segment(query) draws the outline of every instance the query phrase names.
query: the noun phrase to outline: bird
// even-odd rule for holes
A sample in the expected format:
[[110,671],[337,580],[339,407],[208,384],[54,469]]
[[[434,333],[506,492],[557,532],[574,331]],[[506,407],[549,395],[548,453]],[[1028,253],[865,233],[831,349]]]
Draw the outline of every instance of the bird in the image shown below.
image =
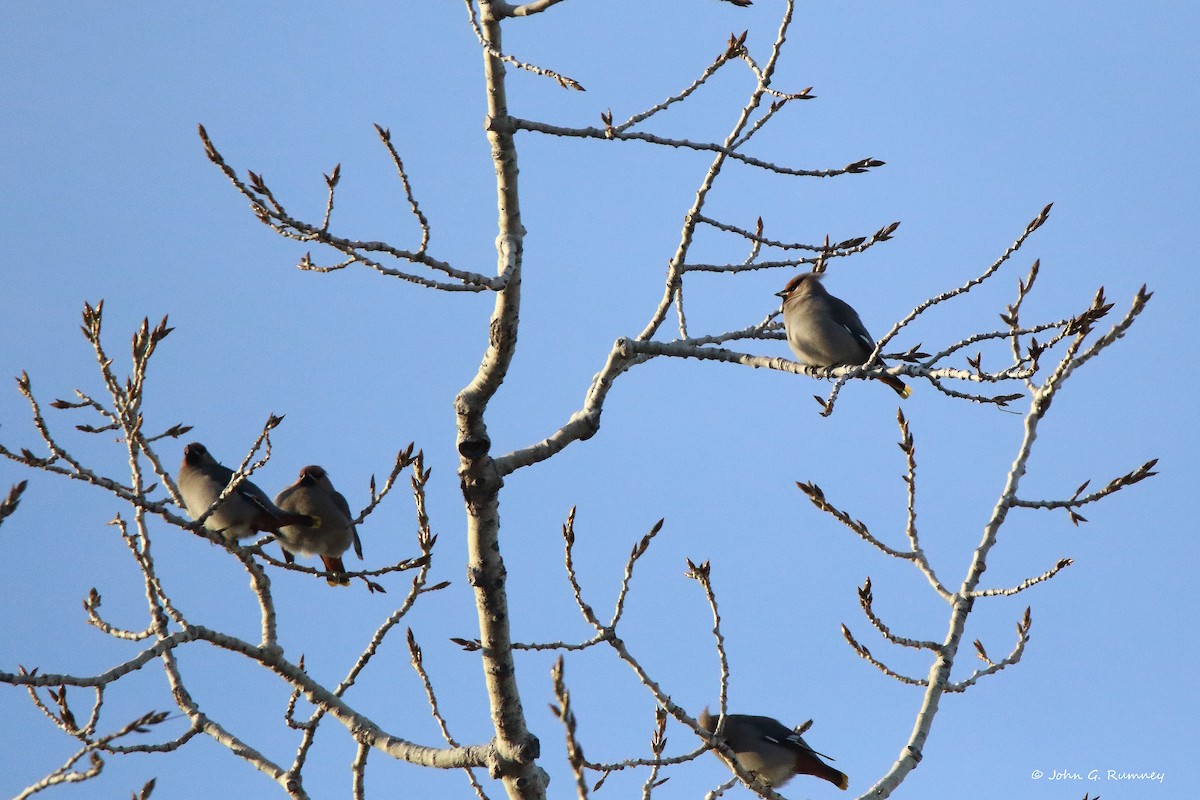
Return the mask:
[[[249,480],[243,480],[224,500],[205,521],[204,526],[207,530],[223,535],[227,541],[232,542],[259,532],[277,532],[281,526],[299,524],[320,526],[321,519],[308,515],[285,512],[272,503],[266,493]],[[185,445],[183,460],[177,475],[177,483],[187,511],[193,520],[199,519],[225,489],[234,474],[232,470],[218,462],[203,444],[195,442]]]
[[277,534],[286,561],[293,564],[295,555],[319,555],[327,572],[332,573],[327,579],[328,585],[349,585],[349,579],[344,576],[345,569],[341,556],[352,544],[357,557],[362,560],[362,548],[349,506],[344,496],[335,490],[325,469],[316,465],[310,465],[301,469],[297,480],[278,494],[274,501],[282,511],[319,517],[322,523],[318,528],[305,525],[287,525],[280,528]]
[[[782,298],[782,313],[788,344],[801,364],[816,367],[855,366],[864,364],[875,348],[875,341],[865,328],[857,312],[848,304],[828,292],[821,283],[822,273],[810,272],[794,276],[777,296]],[[897,377],[890,375],[874,376],[888,385],[903,398],[907,398],[912,390]]]
[[[794,776],[801,774],[810,775],[826,780],[843,790],[848,788],[848,776],[821,761],[819,753],[813,750],[796,731],[788,728],[774,718],[756,715],[726,714],[722,738],[735,755],[742,768],[753,773],[773,788],[781,787]],[[699,726],[710,733],[717,727],[718,718],[711,715],[706,706],[699,718]]]

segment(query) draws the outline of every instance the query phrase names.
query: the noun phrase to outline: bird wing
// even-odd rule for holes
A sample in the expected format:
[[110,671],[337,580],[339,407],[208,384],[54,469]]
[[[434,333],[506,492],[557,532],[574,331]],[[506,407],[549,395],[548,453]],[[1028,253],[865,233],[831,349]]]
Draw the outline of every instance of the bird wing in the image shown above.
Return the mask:
[[856,311],[849,305],[837,297],[830,295],[828,299],[832,310],[834,320],[864,345],[869,353],[875,349],[875,341],[865,327]]
[[351,511],[347,501],[341,493],[334,491],[332,494],[332,499],[336,507],[346,516],[347,520],[352,521],[354,520],[354,516]]
[[834,758],[815,750],[809,746],[799,734],[792,732],[785,740],[786,744],[794,748],[832,760],[836,760]]
[[[279,510],[275,505],[271,503],[270,498],[256,485],[244,477],[240,484],[232,492],[270,514],[273,518],[277,518]],[[223,491],[235,474],[233,470],[217,462],[210,467],[210,475],[220,487],[216,490],[218,495]]]
[[[353,522],[354,518],[347,501],[341,493],[334,491],[332,498],[336,507],[345,514],[348,521]],[[361,542],[355,525],[351,525],[352,541],[354,550],[357,557],[362,560],[363,556]]]
[[248,480],[244,480],[234,492],[265,512],[274,519],[278,519],[280,510],[259,487]]
[[794,732],[775,719],[770,717],[753,715],[746,715],[742,717],[758,732],[762,740],[783,746],[791,746],[790,738],[794,736]]
[[762,733],[762,740],[784,747],[829,758],[810,747],[798,732],[769,717],[754,717]]

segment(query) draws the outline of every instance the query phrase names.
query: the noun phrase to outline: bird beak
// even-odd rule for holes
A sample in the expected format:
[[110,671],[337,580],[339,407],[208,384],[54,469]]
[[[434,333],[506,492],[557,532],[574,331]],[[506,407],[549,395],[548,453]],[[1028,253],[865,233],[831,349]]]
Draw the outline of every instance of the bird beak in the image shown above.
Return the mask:
[[782,290],[782,291],[775,293],[775,296],[782,298],[786,298],[787,294],[788,294],[786,290]]

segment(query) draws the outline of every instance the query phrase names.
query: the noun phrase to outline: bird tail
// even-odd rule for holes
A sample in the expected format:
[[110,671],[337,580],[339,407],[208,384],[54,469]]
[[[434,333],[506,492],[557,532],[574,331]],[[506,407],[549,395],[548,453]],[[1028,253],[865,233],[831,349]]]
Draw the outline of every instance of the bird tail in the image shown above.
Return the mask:
[[327,579],[327,583],[332,586],[349,586],[350,582],[348,578],[344,575],[345,569],[344,565],[340,556],[330,556],[322,555],[321,559],[327,572],[332,573]]
[[322,526],[321,518],[317,516],[280,511],[276,516],[276,525],[281,528],[295,525],[318,529]]
[[848,776],[824,762],[816,756],[814,751],[809,748],[805,751],[801,751],[797,753],[794,769],[797,774],[805,774],[820,778],[832,783],[842,790],[848,789]]
[[321,527],[322,522],[320,517],[316,516],[281,511],[273,506],[269,508],[263,504],[259,503],[261,511],[256,515],[253,522],[254,530],[273,533],[278,533],[280,528],[291,526],[302,526],[317,529]]
[[911,388],[898,378],[891,375],[882,375],[878,378],[899,394],[902,399],[907,399],[911,394]]
[[848,786],[848,776],[832,767],[822,764],[824,770],[817,776],[832,783],[842,790],[847,790]]

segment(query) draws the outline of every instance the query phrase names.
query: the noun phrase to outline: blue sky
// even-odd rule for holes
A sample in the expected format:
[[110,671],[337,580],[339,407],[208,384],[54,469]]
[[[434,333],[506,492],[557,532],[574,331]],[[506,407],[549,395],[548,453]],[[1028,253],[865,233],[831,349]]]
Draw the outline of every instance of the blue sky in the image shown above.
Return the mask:
[[[895,344],[935,346],[990,329],[1035,257],[1043,266],[1030,317],[1057,318],[1085,306],[1100,284],[1120,312],[1144,282],[1156,295],[1129,335],[1070,381],[1046,418],[1025,486],[1028,497],[1063,497],[1159,456],[1159,475],[1082,512],[1090,522],[1074,528],[1063,513],[1023,511],[1005,529],[986,578],[1007,586],[1070,556],[1076,563],[1050,583],[978,610],[966,635],[1003,654],[1025,605],[1033,605],[1032,639],[1020,664],[943,703],[922,762],[896,796],[1182,798],[1194,782],[1195,693],[1181,670],[1196,657],[1195,537],[1184,506],[1196,486],[1195,370],[1175,347],[1198,299],[1192,249],[1198,211],[1194,39],[1200,12],[1174,3],[841,3],[802,3],[776,85],[818,95],[788,108],[749,148],[761,157],[819,170],[873,155],[888,165],[867,175],[795,180],[730,168],[711,200],[710,214],[790,240],[847,239],[901,220],[895,240],[831,266],[828,288],[854,304],[877,337],[921,300],[981,272],[1049,201],[1052,217],[989,288],[912,326]],[[258,482],[273,495],[306,463],[321,463],[355,508],[409,440],[428,454],[432,527],[440,537],[432,577],[453,585],[422,600],[410,618],[456,738],[473,744],[491,737],[478,661],[447,640],[474,636],[475,612],[466,579],[452,402],[483,354],[491,296],[433,293],[359,269],[317,276],[293,268],[307,247],[271,235],[205,157],[194,129],[202,122],[231,164],[260,172],[297,217],[321,215],[326,171],[343,166],[334,224],[348,235],[414,247],[418,233],[372,123],[390,128],[433,229],[431,253],[468,270],[493,271],[496,214],[479,51],[461,4],[295,3],[100,6],[47,2],[1,9],[0,151],[4,162],[0,375],[28,371],[42,400],[102,390],[77,322],[84,302],[105,299],[107,344],[121,367],[136,324],[168,314],[175,329],[152,364],[146,415],[151,428],[182,422],[225,463],[239,461],[269,413],[287,413]],[[597,608],[610,608],[630,546],[662,516],[667,524],[636,573],[623,636],[676,701],[695,711],[716,700],[717,670],[702,592],[682,575],[686,558],[711,561],[732,668],[731,709],[817,723],[808,738],[864,791],[892,764],[908,735],[921,693],[884,678],[841,642],[840,623],[896,666],[923,676],[929,664],[876,640],[858,609],[855,588],[871,575],[879,612],[910,637],[941,639],[947,610],[913,568],[888,561],[811,507],[794,485],[810,479],[895,545],[903,541],[904,500],[893,394],[877,384],[851,383],[827,420],[810,397],[828,387],[787,373],[661,359],[624,374],[610,395],[598,436],[508,478],[500,509],[516,640],[587,639],[562,571],[560,524],[575,505],[582,584]],[[518,137],[526,247],[520,350],[488,419],[496,453],[541,440],[572,414],[616,337],[637,334],[650,316],[706,158],[639,144]],[[761,63],[783,3],[759,0],[749,10],[714,1],[567,3],[506,28],[507,51],[580,80],[586,93],[510,71],[511,112],[565,126],[598,125],[603,110],[623,119],[686,86],[742,29]],[[31,479],[19,512],[1,527],[0,670],[99,671],[135,652],[86,626],[78,603],[96,586],[112,622],[143,628],[145,607],[133,565],[108,521],[120,507],[108,496],[3,463],[0,486]],[[1016,451],[1020,417],[947,399],[919,381],[905,406],[918,446],[922,538],[947,582],[957,586]],[[274,579],[287,652],[335,683],[404,591],[373,596],[283,574]],[[608,761],[648,753],[654,703],[610,653],[593,649],[566,662],[586,755]],[[295,748],[281,721],[286,689],[228,656],[198,648],[185,653],[183,671],[203,707],[250,743],[287,762]],[[155,549],[174,597],[200,623],[252,637],[257,621],[243,573],[224,552],[160,526]],[[273,791],[264,777],[203,740],[167,757],[111,759],[101,779],[56,793],[116,797],[157,776],[156,798]],[[10,796],[59,765],[73,749],[18,689],[0,692],[0,796]],[[351,698],[389,730],[428,745],[440,741],[398,635]],[[690,278],[691,332],[714,333],[760,321],[791,271]],[[722,137],[752,85],[745,69],[729,66],[691,104],[649,123],[648,131],[702,141]],[[522,695],[558,797],[568,793],[561,729],[548,714],[550,655],[520,658]],[[403,488],[360,530],[369,567],[415,554],[412,504]],[[468,797],[461,775],[422,771],[375,756],[367,778],[371,792]],[[313,797],[348,796],[349,739],[327,722],[305,783]],[[106,702],[113,727],[139,712],[172,707],[161,676],[148,667]],[[118,444],[69,431],[78,420],[56,411],[49,418],[79,458],[119,476],[125,466]],[[727,776],[714,757],[671,771],[661,797],[699,797]],[[0,392],[0,442],[39,449],[24,401],[13,386]],[[742,246],[708,234],[696,251],[714,260],[741,257]],[[1107,770],[1165,773],[1162,783],[1105,781]],[[640,781],[616,775],[597,796],[631,796]],[[787,796],[827,797],[832,786],[796,781]],[[690,750],[695,738],[672,727],[668,753]],[[1034,770],[1080,772],[1080,781],[1033,779]],[[779,341],[747,345],[765,356],[787,355]],[[184,441],[160,448],[174,466]]]

